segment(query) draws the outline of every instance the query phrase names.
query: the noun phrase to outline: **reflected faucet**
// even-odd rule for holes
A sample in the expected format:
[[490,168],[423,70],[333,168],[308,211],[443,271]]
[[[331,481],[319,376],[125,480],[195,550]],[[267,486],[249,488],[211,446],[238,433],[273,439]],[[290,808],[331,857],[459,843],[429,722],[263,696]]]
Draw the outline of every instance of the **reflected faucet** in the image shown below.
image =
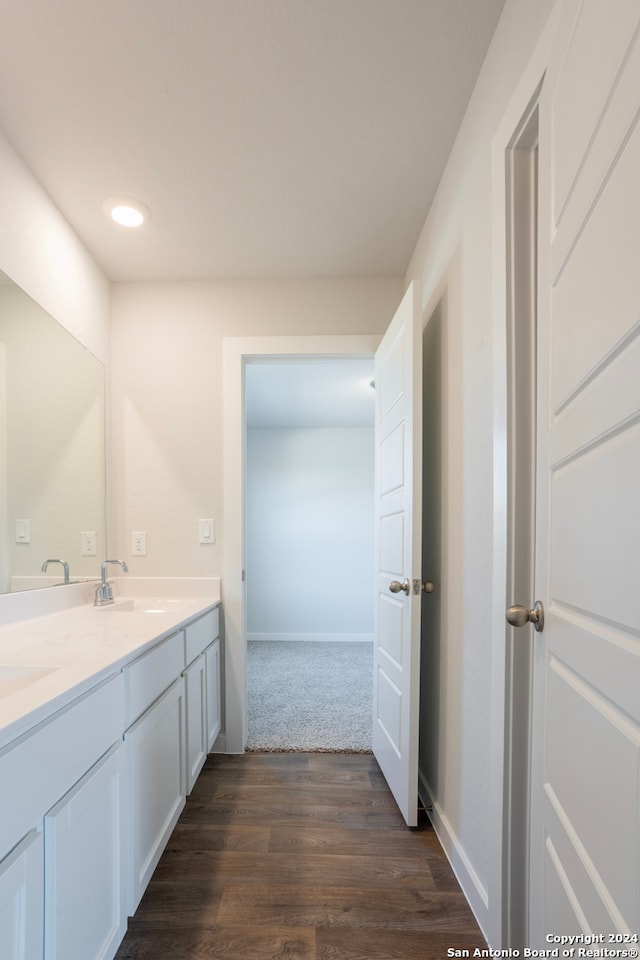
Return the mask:
[[126,574],[128,571],[128,567],[125,561],[115,560],[106,560],[102,563],[101,572],[101,583],[96,587],[96,591],[94,605],[99,606],[114,603],[112,588],[106,577],[108,564],[119,564]]
[[69,584],[69,564],[65,561],[61,559],[48,559],[42,564],[41,572],[46,572],[48,565],[54,563],[59,563],[63,565],[64,573],[64,585]]

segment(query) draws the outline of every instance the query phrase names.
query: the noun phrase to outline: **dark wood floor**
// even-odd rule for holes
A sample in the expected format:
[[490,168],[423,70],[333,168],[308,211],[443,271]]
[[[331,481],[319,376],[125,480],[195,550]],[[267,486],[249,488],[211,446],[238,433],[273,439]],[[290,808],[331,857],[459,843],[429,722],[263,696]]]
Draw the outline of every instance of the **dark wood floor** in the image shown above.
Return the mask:
[[117,960],[384,960],[427,960],[447,957],[447,948],[487,947],[426,818],[418,830],[407,830],[372,755],[348,754],[251,754],[240,756],[210,755],[117,954]]

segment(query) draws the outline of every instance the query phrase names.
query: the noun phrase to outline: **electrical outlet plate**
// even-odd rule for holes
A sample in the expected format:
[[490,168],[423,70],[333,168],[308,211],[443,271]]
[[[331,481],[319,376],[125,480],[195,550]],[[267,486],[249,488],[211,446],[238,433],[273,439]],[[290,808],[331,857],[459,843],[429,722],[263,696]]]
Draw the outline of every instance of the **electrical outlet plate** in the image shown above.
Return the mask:
[[147,552],[146,545],[146,531],[133,531],[131,537],[131,551],[132,555],[141,556],[146,556]]
[[95,531],[81,531],[81,556],[97,556],[97,544]]

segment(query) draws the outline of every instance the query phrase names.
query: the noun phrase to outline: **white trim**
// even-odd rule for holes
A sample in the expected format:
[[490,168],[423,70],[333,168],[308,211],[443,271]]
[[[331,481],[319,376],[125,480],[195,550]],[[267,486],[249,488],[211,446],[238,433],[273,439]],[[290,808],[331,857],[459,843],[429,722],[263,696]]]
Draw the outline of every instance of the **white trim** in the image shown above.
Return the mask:
[[463,847],[442,808],[434,799],[425,777],[420,775],[419,791],[420,797],[426,808],[434,829],[458,882],[481,929],[486,929],[489,919],[489,893],[482,883],[465,852]]
[[373,356],[380,340],[380,335],[237,337],[223,339],[223,413],[224,435],[223,441],[224,551],[222,591],[225,616],[225,720],[226,750],[230,753],[243,753],[246,746],[246,616],[242,575],[245,561],[244,528],[244,366],[247,359],[312,356],[316,359],[343,356]]
[[[505,948],[505,919],[508,908],[508,893],[505,882],[504,802],[506,789],[505,750],[507,738],[506,696],[508,679],[505,668],[505,624],[507,568],[507,358],[506,291],[507,287],[506,224],[506,165],[507,149],[545,74],[554,40],[561,3],[557,3],[552,12],[493,139],[492,146],[492,229],[493,349],[494,390],[493,401],[493,534],[492,613],[491,634],[493,641],[491,660],[490,800],[488,815],[489,847],[492,851],[488,867],[488,900],[487,923],[481,925],[491,947],[495,949]],[[474,887],[469,888],[461,881],[462,888],[470,900]]]
[[247,632],[247,641],[260,642],[275,642],[279,641],[292,642],[356,642],[373,643],[374,638],[374,634],[358,633],[291,633]]

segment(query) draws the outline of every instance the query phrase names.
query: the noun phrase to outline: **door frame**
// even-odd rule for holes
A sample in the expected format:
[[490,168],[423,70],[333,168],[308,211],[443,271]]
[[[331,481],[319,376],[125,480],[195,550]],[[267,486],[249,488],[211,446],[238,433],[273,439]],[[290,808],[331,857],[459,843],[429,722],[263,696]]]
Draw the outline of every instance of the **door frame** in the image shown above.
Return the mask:
[[9,535],[7,508],[7,500],[8,494],[6,444],[7,425],[6,408],[6,347],[4,343],[0,343],[0,593],[9,590],[9,573],[10,569],[9,558]]
[[[537,165],[539,115],[539,87],[507,151],[507,390],[508,437],[507,442],[507,564],[506,591],[507,605],[518,602],[530,603],[534,593],[535,554],[537,377],[538,203]],[[528,944],[529,857],[531,765],[531,714],[533,679],[533,626],[518,630],[505,624],[506,714],[504,817],[503,827],[505,842],[503,887],[508,905],[504,918],[506,942],[511,946],[521,948]]]
[[303,359],[328,360],[343,357],[372,357],[382,337],[377,335],[273,336],[257,337],[231,337],[223,339],[223,489],[224,507],[222,595],[224,614],[224,672],[225,676],[224,735],[219,742],[225,753],[244,753],[247,741],[246,666],[246,599],[242,574],[245,567],[245,508],[244,485],[245,445],[244,374],[246,362],[253,360]]
[[[555,36],[561,5],[556,4],[503,115],[492,142],[492,262],[494,391],[493,396],[493,538],[491,650],[490,800],[488,817],[489,845],[492,851],[488,866],[488,883],[484,930],[493,949],[524,945],[510,942],[517,928],[512,925],[511,910],[517,906],[513,891],[514,851],[528,846],[529,836],[528,812],[524,816],[514,815],[510,801],[521,789],[521,771],[511,763],[513,748],[522,747],[523,732],[520,715],[509,708],[516,696],[516,679],[509,668],[505,611],[514,600],[508,596],[510,550],[509,545],[509,424],[510,420],[508,376],[509,266],[507,225],[509,212],[507,197],[509,153],[539,97]],[[521,876],[517,878],[518,897],[526,880],[524,863]],[[520,917],[517,927],[526,929],[528,917]],[[530,742],[525,744],[528,768],[531,760]]]

